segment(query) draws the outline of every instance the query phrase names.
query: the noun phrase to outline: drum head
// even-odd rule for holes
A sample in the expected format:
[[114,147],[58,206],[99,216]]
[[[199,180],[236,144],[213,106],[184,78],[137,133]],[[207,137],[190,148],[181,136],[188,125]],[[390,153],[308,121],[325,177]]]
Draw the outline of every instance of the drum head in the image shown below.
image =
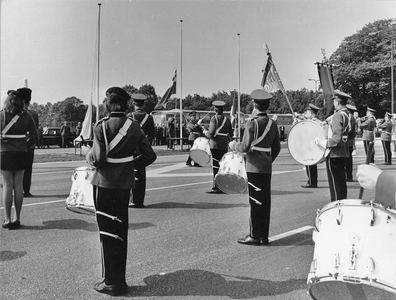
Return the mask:
[[231,173],[225,174],[220,174],[218,173],[215,178],[215,182],[217,187],[222,191],[225,193],[230,194],[239,194],[244,193],[247,189],[247,185],[246,180],[242,177],[236,174]]
[[190,152],[190,156],[193,161],[201,165],[204,165],[210,162],[211,160],[211,155],[209,155],[206,151],[199,149],[191,149]]
[[288,149],[292,157],[299,163],[305,165],[314,165],[318,163],[322,158],[324,154],[324,149],[317,146],[314,142],[316,138],[325,139],[327,134],[327,127],[323,127],[319,124],[313,121],[308,120],[304,120],[294,125],[291,129],[288,136],[287,143]]
[[325,299],[328,300],[355,300],[366,299],[387,300],[396,299],[395,291],[387,291],[378,287],[378,284],[374,285],[370,285],[351,283],[346,282],[342,281],[326,281],[324,282],[320,282],[313,285],[309,288],[309,292],[310,296],[314,299],[321,300]]

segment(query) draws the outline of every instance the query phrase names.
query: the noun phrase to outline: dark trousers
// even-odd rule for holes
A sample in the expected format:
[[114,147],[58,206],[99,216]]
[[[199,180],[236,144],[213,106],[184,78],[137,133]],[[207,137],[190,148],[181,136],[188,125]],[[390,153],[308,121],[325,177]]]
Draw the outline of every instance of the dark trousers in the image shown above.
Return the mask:
[[[370,141],[364,140],[363,143],[364,143],[364,147],[366,156],[367,157]],[[375,150],[373,146],[372,154],[371,157],[369,161],[370,163],[374,163]]]
[[34,157],[34,148],[30,148],[27,152],[28,161],[27,162],[27,166],[25,169],[23,180],[23,189],[24,193],[30,193],[31,183],[32,173],[32,169]]
[[384,150],[385,159],[385,163],[391,163],[392,159],[391,146],[391,141],[382,141],[383,150]]
[[215,185],[215,181],[214,179],[217,174],[219,170],[219,162],[224,155],[225,154],[227,153],[227,149],[210,149],[211,151],[213,167],[213,188],[217,189],[219,188]]
[[346,165],[345,169],[346,177],[347,180],[352,180],[353,178],[352,172],[353,170],[353,158],[352,153],[354,149],[353,150],[353,146],[349,146],[348,148],[349,156],[346,160]]
[[[128,220],[128,206],[130,195],[130,189],[110,189],[94,186],[94,203],[96,211],[96,218],[99,230],[100,236],[102,259],[102,275],[108,285],[125,283],[125,276],[127,257],[127,245],[128,229],[129,225]],[[113,216],[118,218],[112,221]],[[101,213],[109,215],[104,217]]]
[[[249,194],[250,212],[250,236],[255,239],[263,238],[265,242],[268,238],[269,234],[270,219],[271,205],[271,174],[253,173],[247,172],[248,182],[261,189],[260,191],[256,191],[254,187],[249,184],[248,189]],[[256,199],[259,203],[255,202]]]
[[142,204],[144,203],[146,187],[146,168],[145,166],[135,165],[134,169],[135,171],[135,186],[132,190],[132,202],[136,204]]
[[69,147],[68,142],[68,136],[62,136],[62,147],[64,148]]
[[308,178],[308,184],[316,186],[318,182],[318,173],[317,166],[316,164],[314,165],[306,166],[306,171]]
[[326,164],[328,180],[330,192],[331,200],[332,201],[347,199],[347,187],[345,173],[345,169],[347,157],[342,157],[332,158],[328,157],[326,160]]

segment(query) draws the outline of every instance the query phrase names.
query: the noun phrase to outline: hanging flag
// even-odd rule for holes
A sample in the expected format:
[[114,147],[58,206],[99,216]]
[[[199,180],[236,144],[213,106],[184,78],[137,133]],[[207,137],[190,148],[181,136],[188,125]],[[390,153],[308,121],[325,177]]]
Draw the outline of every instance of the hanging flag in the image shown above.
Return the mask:
[[265,91],[270,92],[277,92],[275,91],[280,90],[284,91],[284,88],[277,71],[272,59],[271,53],[270,53],[267,45],[266,44],[266,49],[268,57],[266,65],[264,69],[262,70],[263,74],[261,85],[264,89]]
[[161,99],[157,104],[154,109],[165,109],[168,101],[171,96],[171,95],[176,94],[176,90],[177,74],[177,70],[175,70],[175,74],[172,80],[171,86],[169,87]]
[[78,142],[82,142],[84,140],[92,140],[93,136],[92,119],[93,121],[92,104],[92,98],[91,98],[82,126],[81,132],[79,136],[74,140],[74,143]]
[[332,65],[321,63],[316,62],[320,81],[320,86],[323,92],[325,100],[325,102],[324,106],[326,106],[326,114],[330,114],[330,113],[333,108],[333,103],[332,98],[334,94],[334,86],[333,67]]
[[234,124],[236,115],[237,115],[238,104],[238,100],[236,96],[236,93],[234,93],[231,109],[230,114],[231,118],[231,122],[233,126]]

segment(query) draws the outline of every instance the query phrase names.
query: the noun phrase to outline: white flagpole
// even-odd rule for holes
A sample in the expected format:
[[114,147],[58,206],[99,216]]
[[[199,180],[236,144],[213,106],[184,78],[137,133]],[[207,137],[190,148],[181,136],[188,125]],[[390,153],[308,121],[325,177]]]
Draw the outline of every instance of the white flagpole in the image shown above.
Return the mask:
[[182,26],[183,20],[180,20],[180,119],[179,123],[180,133],[180,142],[181,150],[183,150],[183,139],[182,141],[183,135],[183,127],[182,120],[183,122],[182,113]]
[[239,33],[237,34],[238,38],[238,103],[237,118],[237,122],[235,123],[237,127],[237,134],[236,138],[238,142],[239,141],[240,135],[240,35]]
[[96,122],[98,122],[99,118],[99,91],[100,73],[100,17],[101,7],[101,3],[98,3],[99,8],[98,27],[98,52],[97,56],[98,60],[97,69],[97,93],[96,118]]

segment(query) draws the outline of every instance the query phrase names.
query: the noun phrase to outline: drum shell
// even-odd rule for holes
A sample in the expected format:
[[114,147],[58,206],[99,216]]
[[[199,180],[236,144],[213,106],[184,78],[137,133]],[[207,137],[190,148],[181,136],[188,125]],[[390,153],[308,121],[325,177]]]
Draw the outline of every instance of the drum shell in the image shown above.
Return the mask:
[[91,167],[77,167],[72,176],[72,185],[71,190],[69,196],[66,200],[66,208],[73,211],[81,213],[83,212],[94,213],[95,209],[94,207],[93,192],[93,187],[90,181],[92,177],[93,173],[95,169]]
[[199,138],[195,139],[193,145],[190,150],[190,156],[193,161],[197,163],[202,165],[210,163],[212,158],[208,139],[204,137],[197,137]]
[[241,154],[234,152],[227,152],[222,158],[219,163],[219,168],[218,172],[215,177],[215,181],[216,185],[219,189],[225,193],[230,194],[237,194],[244,193],[247,189],[248,183],[245,165],[245,158]]
[[327,139],[328,126],[322,126],[318,122],[311,120],[304,120],[299,122],[298,122],[291,128],[287,139],[287,143],[288,149],[292,157],[299,163],[305,165],[314,165],[320,162],[323,158],[325,150],[314,143],[315,138],[323,139]]
[[315,229],[313,235],[315,246],[313,260],[308,278],[308,292],[315,299],[358,299],[356,295],[363,292],[367,295],[372,295],[368,299],[396,299],[396,211],[392,209],[386,209],[380,204],[360,200],[348,199],[330,203],[319,211],[315,221]]

